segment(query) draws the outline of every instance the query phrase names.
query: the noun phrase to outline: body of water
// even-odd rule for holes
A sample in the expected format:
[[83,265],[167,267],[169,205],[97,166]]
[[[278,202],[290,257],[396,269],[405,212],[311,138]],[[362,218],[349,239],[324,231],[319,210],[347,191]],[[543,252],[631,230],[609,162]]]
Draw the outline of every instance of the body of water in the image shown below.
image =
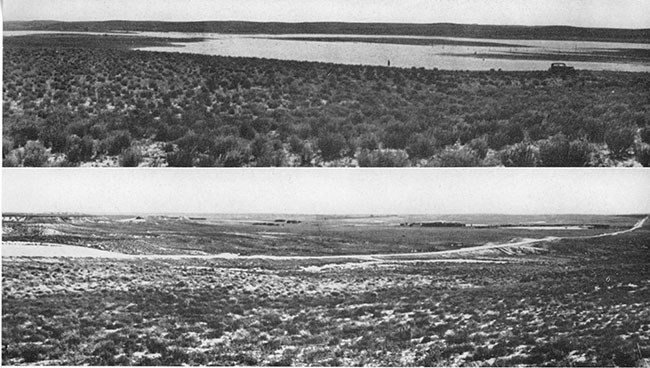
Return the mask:
[[[251,57],[361,65],[387,65],[389,60],[392,67],[422,67],[430,69],[436,68],[450,70],[487,70],[491,69],[514,70],[547,70],[552,62],[563,62],[568,58],[562,54],[576,54],[586,56],[593,51],[614,51],[622,49],[650,49],[650,44],[575,41],[478,39],[440,37],[296,34],[288,35],[241,35],[206,33],[160,32],[134,32],[127,35],[173,38],[205,38],[202,42],[176,44],[172,47],[145,47],[140,50],[245,57]],[[636,58],[629,58],[613,62],[589,61],[566,61],[577,69],[650,72],[650,61]],[[352,37],[356,39],[385,37],[390,38],[416,38],[422,40],[431,40],[432,45],[411,45],[364,42],[342,42],[291,40],[292,38],[337,38]],[[488,46],[446,45],[434,44],[436,40],[467,42],[489,42],[497,44],[507,44],[507,46]],[[495,57],[482,57],[481,54],[501,55],[520,54],[525,59],[511,59]],[[23,31],[3,32],[6,36],[41,33],[59,33],[57,32]],[[535,54],[557,54],[557,60],[535,60]]]

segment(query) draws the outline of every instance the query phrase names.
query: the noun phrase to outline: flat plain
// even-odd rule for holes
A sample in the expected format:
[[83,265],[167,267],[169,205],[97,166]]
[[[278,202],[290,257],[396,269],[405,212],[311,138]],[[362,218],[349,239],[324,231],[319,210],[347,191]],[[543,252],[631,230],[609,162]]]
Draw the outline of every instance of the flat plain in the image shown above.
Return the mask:
[[[2,364],[181,365],[415,365],[634,366],[650,359],[650,271],[648,255],[650,228],[644,216],[259,216],[211,215],[163,216],[105,216],[3,214]],[[56,257],[58,249],[77,247],[76,257]],[[84,258],[82,249],[107,252]]]

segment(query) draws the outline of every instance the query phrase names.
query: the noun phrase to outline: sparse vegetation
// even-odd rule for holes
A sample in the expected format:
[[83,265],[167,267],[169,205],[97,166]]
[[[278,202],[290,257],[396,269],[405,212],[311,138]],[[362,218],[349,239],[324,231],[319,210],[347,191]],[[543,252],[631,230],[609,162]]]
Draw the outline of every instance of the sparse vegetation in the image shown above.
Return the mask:
[[[634,366],[650,359],[649,319],[650,275],[646,262],[650,233],[647,226],[633,232],[610,237],[565,240],[548,243],[544,256],[533,254],[496,255],[471,259],[499,261],[504,263],[436,263],[420,262],[370,264],[348,260],[184,259],[156,260],[3,258],[2,364],[129,365],[371,365],[394,366],[421,365],[468,366]],[[123,239],[151,233],[152,224],[121,222]],[[24,229],[75,229],[45,218],[24,222]],[[636,221],[640,218],[608,217],[615,226]],[[103,229],[104,224],[80,217],[78,224]],[[21,226],[4,223],[6,233],[18,232]],[[196,227],[183,224],[187,235],[196,233]],[[324,227],[328,234],[337,234],[339,227]],[[141,248],[150,254],[163,248]],[[255,233],[235,226],[250,235]]]

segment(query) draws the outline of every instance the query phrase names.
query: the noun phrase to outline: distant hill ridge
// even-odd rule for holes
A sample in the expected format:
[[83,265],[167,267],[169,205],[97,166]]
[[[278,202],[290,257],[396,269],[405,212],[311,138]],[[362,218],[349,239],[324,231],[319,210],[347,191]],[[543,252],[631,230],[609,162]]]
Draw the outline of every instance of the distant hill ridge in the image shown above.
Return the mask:
[[3,28],[8,31],[19,30],[78,31],[99,32],[118,31],[122,32],[135,31],[229,33],[251,34],[255,33],[272,34],[339,34],[428,36],[507,39],[535,39],[558,40],[607,41],[650,43],[650,28],[639,29],[587,28],[564,26],[519,26],[440,23],[429,24],[390,23],[307,22],[303,23],[225,21],[168,22],[158,21],[103,21],[81,22],[39,21],[6,21]]

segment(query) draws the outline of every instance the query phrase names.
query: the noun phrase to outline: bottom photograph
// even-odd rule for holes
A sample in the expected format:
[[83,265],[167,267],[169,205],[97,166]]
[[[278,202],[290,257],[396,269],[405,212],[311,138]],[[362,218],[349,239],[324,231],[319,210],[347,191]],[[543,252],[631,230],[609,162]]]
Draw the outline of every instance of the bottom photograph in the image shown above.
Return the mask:
[[425,366],[650,366],[650,171],[630,169],[593,170],[495,169],[304,169],[151,169],[2,169],[2,365],[100,365]]

